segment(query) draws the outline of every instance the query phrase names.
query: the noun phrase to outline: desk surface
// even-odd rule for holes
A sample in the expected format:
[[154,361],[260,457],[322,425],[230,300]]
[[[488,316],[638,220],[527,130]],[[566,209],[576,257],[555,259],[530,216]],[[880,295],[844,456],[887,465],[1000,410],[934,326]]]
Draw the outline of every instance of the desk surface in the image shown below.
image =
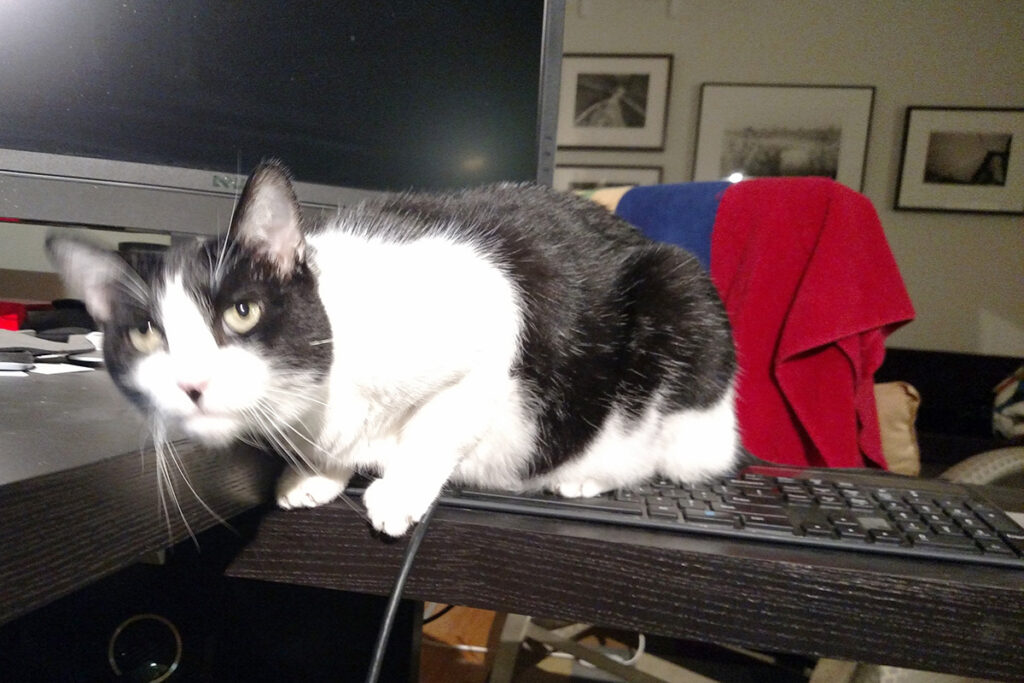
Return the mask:
[[[880,663],[991,678],[1022,679],[1024,669],[1024,571],[771,545],[522,516],[441,508],[437,511],[419,552],[405,594],[411,598],[604,625],[669,636],[737,645],[754,649]],[[385,543],[371,534],[362,518],[342,503],[316,509],[293,512],[274,510],[264,516],[257,533],[227,571],[234,576],[380,594],[389,593],[406,543]],[[1024,494],[1007,492],[1017,503],[1024,503]]]
[[[993,678],[1022,679],[1024,670],[1024,571],[778,546],[493,513],[440,509],[431,524],[408,584],[409,597],[604,625],[767,650],[868,661]],[[167,520],[159,506],[153,456],[142,444],[143,425],[101,372],[11,380],[0,386],[5,405],[0,422],[0,624],[84,585],[188,534],[175,508]],[[227,571],[235,576],[380,594],[390,591],[406,541],[386,542],[371,534],[365,522],[342,502],[316,509],[297,511],[269,510]],[[267,500],[277,463],[241,448],[215,455],[180,444],[177,451],[194,487],[209,506],[227,518]],[[195,532],[217,523],[175,477],[185,517]],[[1024,509],[1024,491],[989,490],[1006,509]]]
[[[2,379],[0,389],[0,624],[137,561],[141,557],[218,523],[190,491],[177,468],[171,467],[171,479],[182,511],[170,505],[167,515],[159,503],[155,458],[147,439],[145,421],[119,394],[104,371]],[[276,467],[268,458],[240,447],[229,452],[211,453],[176,441],[177,454],[191,486],[209,507],[227,519],[267,499]]]

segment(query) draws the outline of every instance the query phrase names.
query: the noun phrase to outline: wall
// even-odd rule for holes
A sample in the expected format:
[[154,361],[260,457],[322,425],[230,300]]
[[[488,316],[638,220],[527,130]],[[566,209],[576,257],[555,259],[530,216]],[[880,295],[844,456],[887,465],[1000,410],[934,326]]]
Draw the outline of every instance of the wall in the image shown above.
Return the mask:
[[1019,216],[893,211],[905,111],[908,105],[1024,107],[1024,4],[1016,0],[842,0],[568,0],[565,36],[565,52],[674,54],[666,146],[663,152],[560,151],[556,159],[560,164],[663,165],[665,182],[690,181],[701,82],[873,85],[876,91],[863,191],[875,204],[917,310],[917,320],[892,336],[889,345],[908,348],[1024,356],[1024,222]]

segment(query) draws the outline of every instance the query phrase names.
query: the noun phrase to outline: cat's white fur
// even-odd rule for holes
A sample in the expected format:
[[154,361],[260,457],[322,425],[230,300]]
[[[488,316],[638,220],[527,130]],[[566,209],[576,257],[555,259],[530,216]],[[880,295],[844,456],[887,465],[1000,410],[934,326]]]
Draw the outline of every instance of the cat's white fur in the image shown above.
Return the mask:
[[[275,387],[269,362],[237,345],[218,346],[201,312],[179,278],[168,281],[157,304],[167,333],[167,351],[157,351],[138,362],[134,385],[148,388],[162,413],[179,418],[188,432],[206,443],[226,443],[244,430],[244,423],[272,405],[275,419],[289,425],[277,428],[278,443],[300,452],[313,471],[292,468],[279,482],[278,503],[285,508],[321,505],[337,497],[354,469],[374,469],[382,475],[367,488],[364,499],[372,525],[390,535],[401,535],[421,517],[447,481],[508,489],[524,488],[521,474],[537,445],[525,392],[510,372],[520,347],[521,296],[509,277],[470,246],[440,236],[401,244],[362,236],[353,225],[308,236],[307,259],[318,278],[320,298],[333,328],[334,360],[326,383],[310,383],[307,395],[290,397]],[[725,471],[733,462],[737,446],[731,391],[711,410],[662,415],[655,400],[638,421],[614,412],[581,457],[525,485],[550,488],[566,496],[588,496],[645,479],[655,472],[687,480]],[[192,385],[203,389],[202,410],[194,404],[185,391]]]

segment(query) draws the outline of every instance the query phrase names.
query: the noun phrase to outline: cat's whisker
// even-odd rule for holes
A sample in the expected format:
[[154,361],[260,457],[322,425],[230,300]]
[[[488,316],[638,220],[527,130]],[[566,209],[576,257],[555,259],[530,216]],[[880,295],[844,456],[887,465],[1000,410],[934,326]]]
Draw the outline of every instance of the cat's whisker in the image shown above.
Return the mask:
[[325,344],[333,343],[333,338],[323,339],[319,340],[311,341],[309,345],[312,346],[317,346]]
[[[260,402],[246,413],[255,419],[249,421],[260,427],[260,434],[270,441],[272,446],[276,452],[288,461],[291,466],[298,470],[307,470],[315,474],[320,474],[319,469],[305,457],[301,450],[281,428],[277,421],[273,419],[269,407]],[[315,444],[307,438],[311,444]]]
[[169,544],[173,542],[173,533],[170,520],[170,516],[165,489],[168,485],[162,452],[164,445],[162,441],[157,441],[154,445],[154,455],[156,462],[157,489],[159,508],[162,512],[167,532]]
[[372,521],[366,512],[365,508],[357,503],[343,491],[338,495],[337,499],[343,502],[352,510],[364,521],[372,525]]
[[297,398],[307,403],[311,403],[323,406],[328,406],[329,404],[321,399],[315,398],[313,394],[299,392],[287,389],[272,387],[265,388],[266,394],[273,394],[290,398]]
[[[163,447],[156,451],[157,457],[157,467],[163,470],[163,478],[166,483],[169,496],[176,509],[189,536],[198,549],[199,544],[195,535],[188,521],[177,495],[170,469],[167,462],[171,451],[174,448],[170,442],[163,441]],[[168,529],[171,538],[168,540],[173,540],[173,533],[170,526],[170,518],[168,513],[167,517]]]
[[[173,443],[169,443],[169,449],[172,463],[180,475],[181,479],[200,505],[216,520],[234,533],[238,533],[224,518],[213,510],[203,499],[195,489],[182,463],[176,448]],[[195,535],[192,540],[196,541]]]

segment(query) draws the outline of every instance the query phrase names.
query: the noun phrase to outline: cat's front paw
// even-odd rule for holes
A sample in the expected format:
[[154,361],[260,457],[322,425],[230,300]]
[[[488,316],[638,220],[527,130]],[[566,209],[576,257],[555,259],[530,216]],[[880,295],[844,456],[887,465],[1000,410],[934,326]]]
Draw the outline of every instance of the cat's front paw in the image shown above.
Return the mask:
[[414,524],[420,521],[434,497],[424,498],[422,487],[409,486],[386,478],[381,478],[370,484],[364,493],[363,500],[371,523],[375,529],[393,537],[402,536]]
[[337,498],[344,488],[347,482],[317,474],[301,473],[290,470],[286,470],[279,480],[277,486],[277,505],[284,509],[288,509],[316,507],[328,503]]

